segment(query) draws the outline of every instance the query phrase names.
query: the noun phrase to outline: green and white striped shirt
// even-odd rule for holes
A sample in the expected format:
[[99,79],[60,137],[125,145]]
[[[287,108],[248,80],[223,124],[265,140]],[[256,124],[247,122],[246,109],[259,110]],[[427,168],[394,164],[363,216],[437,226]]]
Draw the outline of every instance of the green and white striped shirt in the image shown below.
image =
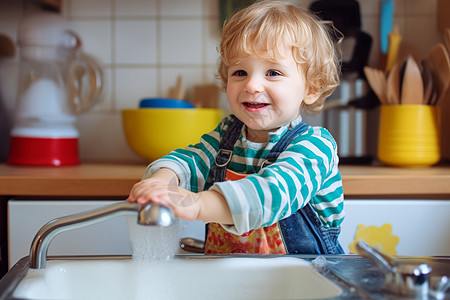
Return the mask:
[[[335,227],[340,225],[344,218],[342,182],[338,167],[337,145],[331,135],[326,129],[319,127],[312,127],[292,140],[288,147],[283,151],[275,162],[261,169],[261,165],[272,148],[280,139],[287,130],[294,127],[301,122],[301,117],[269,134],[269,141],[264,143],[255,143],[247,140],[245,124],[234,147],[232,159],[228,167],[232,171],[244,174],[252,174],[245,178],[235,181],[216,182],[210,189],[218,192],[224,195],[232,214],[234,225],[230,226],[223,225],[225,229],[235,234],[241,235],[253,229],[269,226],[291,215],[309,202],[325,226]],[[200,143],[190,146],[185,149],[178,149],[150,164],[144,177],[148,177],[162,167],[172,169],[179,177],[181,187],[194,192],[204,191],[209,172],[219,148],[220,140],[235,117],[231,115],[222,120],[215,130],[202,136]]]

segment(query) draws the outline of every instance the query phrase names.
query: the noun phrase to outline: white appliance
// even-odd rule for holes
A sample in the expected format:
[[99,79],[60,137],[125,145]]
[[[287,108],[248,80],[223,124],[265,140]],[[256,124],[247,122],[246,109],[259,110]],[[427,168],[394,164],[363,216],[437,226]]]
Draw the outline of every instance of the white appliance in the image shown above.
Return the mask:
[[20,48],[20,65],[18,83],[19,88],[13,128],[11,132],[10,149],[8,163],[27,165],[49,165],[53,166],[79,164],[78,149],[78,132],[74,124],[77,114],[89,108],[98,101],[102,91],[102,71],[96,60],[81,51],[82,41],[60,14],[52,13],[38,13],[26,17],[21,23],[18,34],[18,44]]
[[[19,260],[28,255],[33,238],[39,229],[49,221],[56,218],[90,210],[118,202],[116,201],[84,200],[75,201],[71,200],[22,200],[18,197],[8,201],[8,264],[10,269]],[[122,216],[82,228],[63,232],[56,236],[51,243],[48,250],[48,255],[128,255],[132,254],[128,233],[126,218]],[[191,222],[180,220],[180,238],[189,237],[200,239],[204,239],[204,223],[199,221]]]

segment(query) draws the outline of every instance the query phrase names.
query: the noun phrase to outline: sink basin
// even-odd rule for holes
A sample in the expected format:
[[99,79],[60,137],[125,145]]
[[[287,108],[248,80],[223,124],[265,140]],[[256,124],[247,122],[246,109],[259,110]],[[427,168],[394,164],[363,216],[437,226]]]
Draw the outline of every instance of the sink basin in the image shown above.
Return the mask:
[[193,255],[179,255],[170,261],[135,262],[129,258],[119,259],[105,259],[49,260],[45,269],[39,270],[23,268],[21,280],[8,299],[201,299],[323,299],[336,297],[342,294],[342,289],[331,281],[316,271],[308,261],[293,256],[241,257]]
[[[128,256],[72,257],[49,258],[45,269],[37,270],[28,268],[29,257],[22,258],[0,281],[0,300],[49,299],[121,299],[128,300],[151,299],[209,299],[329,299],[368,299],[383,300],[387,299],[400,300],[410,299],[403,296],[388,294],[384,287],[384,274],[368,260],[357,255],[303,255],[227,256],[200,255],[178,255],[170,261],[135,262]],[[399,257],[406,263],[420,264],[425,263],[431,267],[430,287],[434,288],[442,276],[449,276],[450,257],[423,258],[419,257]],[[437,293],[431,293],[427,299],[450,299],[450,288],[438,298],[434,297]]]

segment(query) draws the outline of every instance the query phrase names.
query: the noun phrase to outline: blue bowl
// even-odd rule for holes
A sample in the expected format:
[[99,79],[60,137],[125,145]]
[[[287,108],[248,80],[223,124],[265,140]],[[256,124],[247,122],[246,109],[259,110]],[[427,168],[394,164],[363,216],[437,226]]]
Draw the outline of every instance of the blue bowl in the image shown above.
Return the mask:
[[146,98],[141,100],[139,104],[139,108],[179,108],[183,109],[190,108],[195,108],[195,106],[189,102],[181,100],[176,99],[164,98]]

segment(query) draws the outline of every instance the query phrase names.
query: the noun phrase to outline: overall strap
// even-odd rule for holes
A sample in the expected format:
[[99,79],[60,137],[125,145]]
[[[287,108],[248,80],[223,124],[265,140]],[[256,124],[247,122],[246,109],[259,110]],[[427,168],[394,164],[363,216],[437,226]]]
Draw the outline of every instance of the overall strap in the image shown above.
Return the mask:
[[[216,182],[221,182],[225,181],[227,167],[231,160],[235,143],[239,137],[244,123],[235,117],[234,118],[228,128],[221,140],[219,145],[219,149],[215,158],[215,163],[211,167],[209,175],[207,179],[206,185],[206,189],[208,189]],[[205,242],[207,239],[209,228],[208,222],[205,226]]]
[[283,136],[271,150],[266,157],[266,158],[261,167],[262,168],[266,166],[271,163],[275,162],[280,154],[284,151],[293,139],[304,132],[309,128],[309,125],[303,122],[300,122],[297,126],[289,130]]
[[215,182],[220,182],[225,180],[226,170],[228,165],[231,160],[235,143],[239,137],[243,126],[243,122],[236,118],[229,126],[226,132],[222,138],[220,142],[219,149],[217,154],[215,158],[215,163],[213,173],[213,177]]

